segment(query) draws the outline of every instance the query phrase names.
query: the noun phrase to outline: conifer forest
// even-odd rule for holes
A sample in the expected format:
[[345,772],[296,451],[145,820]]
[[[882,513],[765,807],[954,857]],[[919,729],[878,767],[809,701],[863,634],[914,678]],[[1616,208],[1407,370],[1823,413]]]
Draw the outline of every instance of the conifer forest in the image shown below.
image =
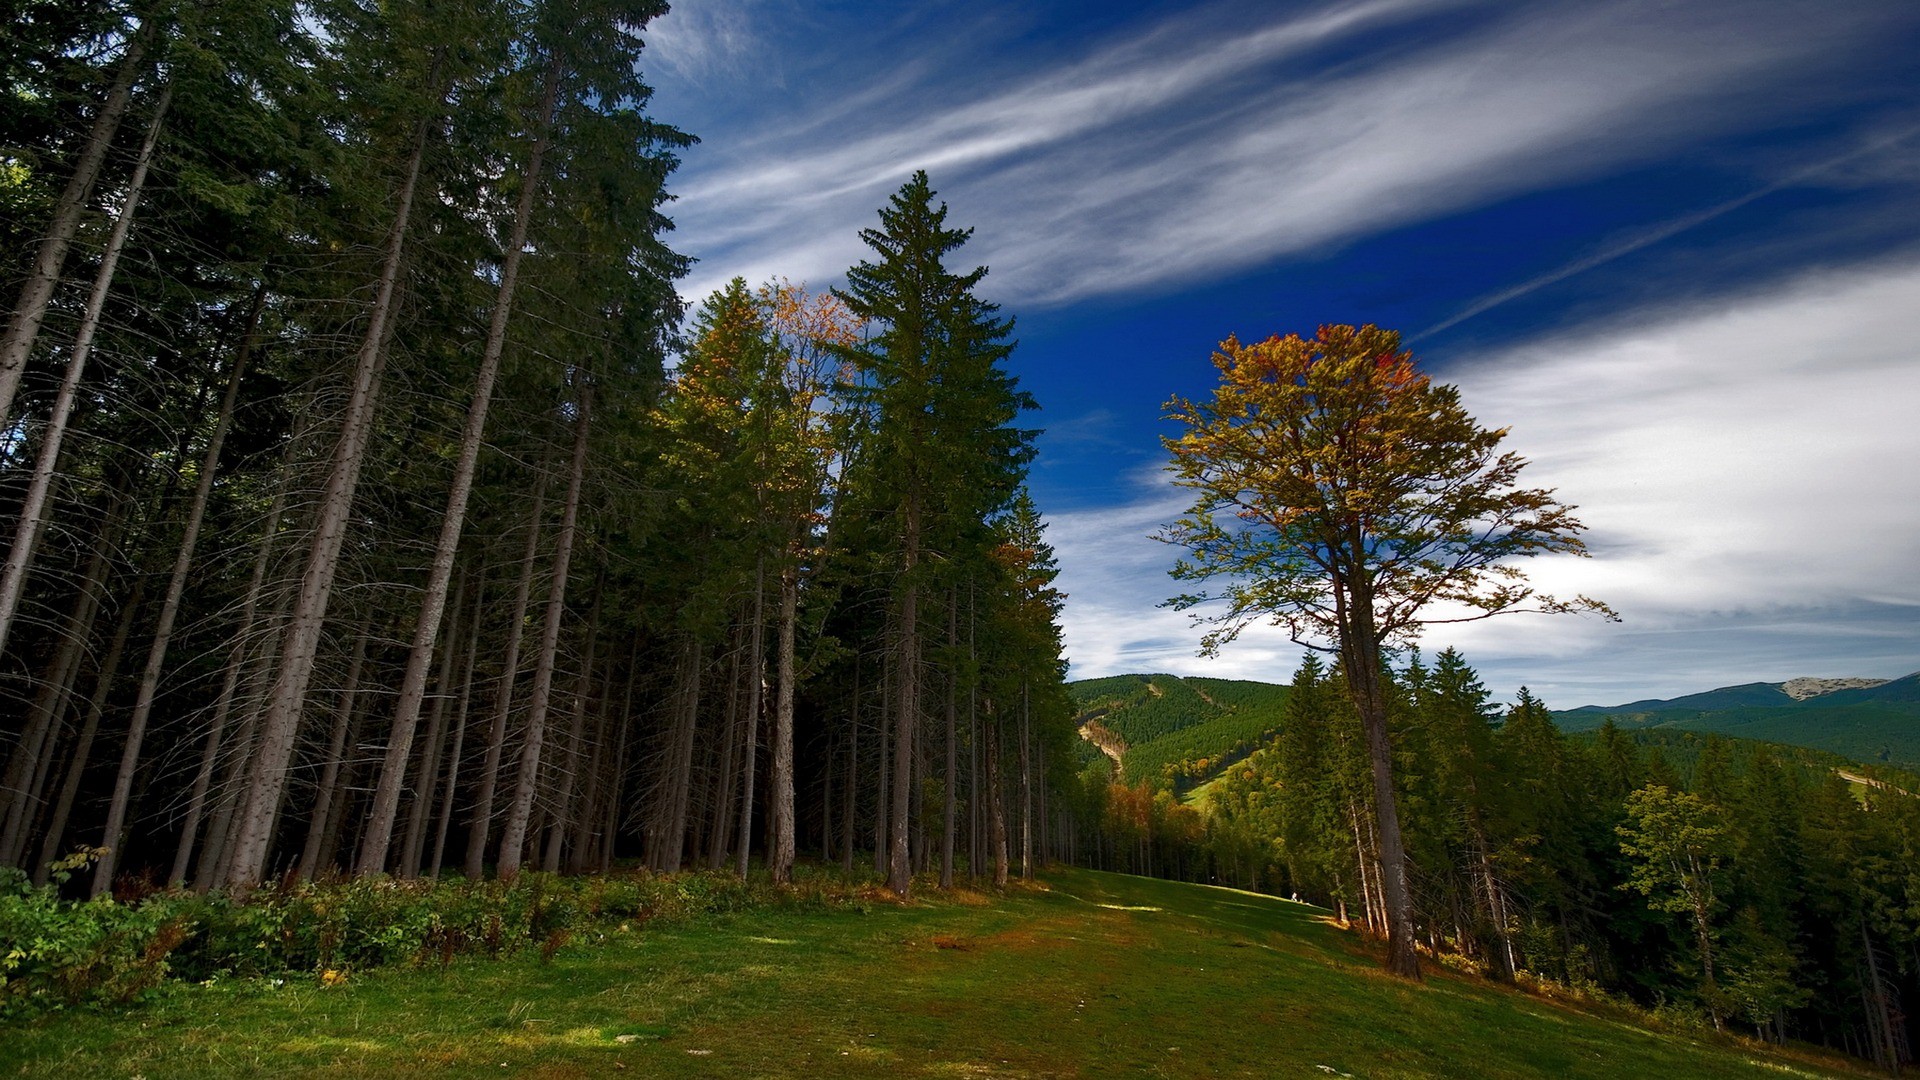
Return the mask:
[[650,117],[638,60],[651,5],[216,3],[30,5],[8,44],[6,243],[12,303],[2,364],[8,549],[0,622],[8,712],[1,861],[35,875],[76,846],[101,848],[92,893],[124,880],[243,890],[285,875],[512,875],[522,867],[579,871],[634,857],[663,872],[765,859],[779,879],[802,848],[826,860],[871,860],[902,893],[915,871],[1030,859],[1049,746],[1068,734],[1043,525],[1021,486],[1033,436],[1019,424],[1030,403],[1004,369],[1013,323],[978,296],[965,242],[922,175],[884,206],[843,291],[737,281],[687,313],[678,301],[667,183],[690,135]]

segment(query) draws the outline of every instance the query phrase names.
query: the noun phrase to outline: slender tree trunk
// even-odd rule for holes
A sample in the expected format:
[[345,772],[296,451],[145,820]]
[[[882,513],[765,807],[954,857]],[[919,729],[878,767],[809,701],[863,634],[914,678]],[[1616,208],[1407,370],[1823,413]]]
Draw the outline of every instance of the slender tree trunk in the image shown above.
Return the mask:
[[516,590],[501,676],[486,745],[465,857],[465,876],[471,881],[479,881],[483,875],[485,852],[488,846],[507,723],[511,711],[520,663],[520,656],[545,505],[546,473],[543,463],[534,493],[527,540]]
[[777,631],[777,690],[772,731],[772,755],[768,859],[774,883],[790,885],[795,858],[796,838],[794,772],[795,647],[798,597],[798,567],[789,563],[780,575],[780,610]]
[[140,609],[142,589],[137,585],[132,596],[124,605],[109,647],[101,664],[82,728],[72,751],[67,771],[54,805],[51,820],[45,830],[39,856],[34,865],[34,883],[41,886],[47,882],[49,863],[57,856],[80,784],[89,761],[100,723],[113,687],[131,630]]
[[1902,1057],[1899,1026],[1902,1022],[1897,1007],[1897,1001],[1887,979],[1882,973],[1880,961],[1863,916],[1860,922],[1861,939],[1866,968],[1866,987],[1863,995],[1867,1009],[1869,1041],[1873,1044],[1873,1057],[1895,1077],[1901,1075]]
[[[673,718],[662,768],[664,781],[656,809],[648,859],[653,869],[665,873],[676,873],[681,867],[686,840],[693,752],[703,677],[704,648],[695,636],[688,634],[682,642],[673,702]],[[750,716],[748,738],[754,738]]]
[[0,831],[0,865],[18,865],[28,845],[31,826],[38,813],[33,784],[42,760],[50,750],[82,655],[91,636],[111,565],[109,554],[117,539],[121,502],[116,499],[108,523],[98,537],[58,645],[42,677],[40,687],[28,711],[27,720],[0,784],[0,797],[5,797],[5,829]]
[[[957,737],[958,687],[961,669],[957,663],[949,675],[945,707],[945,777],[943,786],[941,867],[940,872],[940,889],[951,890],[954,883],[954,860],[958,775],[957,769],[958,755]],[[950,589],[948,599],[948,649],[957,654],[958,644],[957,621],[957,592]]]
[[909,848],[912,801],[911,783],[919,715],[919,660],[917,568],[920,538],[919,504],[917,494],[910,491],[903,504],[903,550],[902,567],[903,589],[900,609],[895,734],[891,799],[891,830],[887,877],[888,888],[903,899],[909,895],[911,883]]
[[565,599],[578,522],[579,506],[586,472],[593,393],[585,371],[579,373],[582,384],[577,395],[575,429],[570,478],[557,539],[552,574],[525,735],[513,799],[504,828],[497,872],[500,877],[511,879],[520,869],[523,847],[528,834],[539,775],[540,762],[557,652],[565,613]]
[[592,749],[590,756],[583,756],[587,786],[577,803],[578,811],[572,815],[574,832],[567,855],[566,868],[569,874],[584,874],[595,856],[598,823],[601,818],[599,810],[607,758],[606,736],[607,710],[606,699],[612,695],[611,679],[603,679],[604,696],[594,709],[593,729],[588,744]]
[[1023,678],[1019,743],[1019,765],[1021,772],[1021,877],[1027,881],[1033,878],[1034,806],[1031,759],[1030,685]]
[[93,288],[73,344],[66,373],[45,427],[32,479],[19,513],[16,534],[6,563],[0,569],[0,651],[4,651],[23,590],[28,568],[44,522],[48,498],[69,421],[122,251],[136,212],[171,95],[171,83],[161,93],[118,214],[101,257]]
[[1374,861],[1369,857],[1362,814],[1357,806],[1350,806],[1349,813],[1356,853],[1356,872],[1361,901],[1368,930],[1376,932],[1385,928],[1377,916],[1376,890],[1372,883],[1374,874],[1369,873]]
[[888,840],[891,818],[890,777],[888,754],[893,727],[892,704],[888,696],[890,688],[883,668],[881,689],[879,695],[879,727],[875,750],[876,796],[874,807],[874,840],[872,853],[875,874],[883,877],[888,873],[890,852]]
[[[296,603],[286,629],[278,669],[262,721],[259,743],[249,774],[244,805],[225,878],[227,886],[243,894],[261,879],[285,783],[354,497],[373,423],[388,327],[406,251],[407,231],[434,118],[423,116],[415,132],[367,328],[355,362],[352,387],[341,432],[320,504],[314,535]],[[438,82],[438,60],[428,81]]]
[[591,695],[600,611],[600,594],[604,586],[604,572],[597,577],[593,604],[586,627],[585,654],[575,687],[572,722],[567,737],[566,754],[554,763],[557,788],[542,869],[550,873],[559,871],[561,850],[575,815],[574,801],[584,760],[585,721]]
[[95,866],[93,893],[96,897],[109,890],[124,838],[128,802],[145,735],[202,528],[224,442],[231,424],[254,332],[264,298],[264,292],[257,292],[246,340],[233,363],[219,413],[201,463],[198,480],[140,682],[102,835],[101,847],[108,849]]
[[[403,878],[413,878],[419,874],[427,827],[438,789],[441,764],[446,745],[446,727],[449,699],[454,696],[451,691],[455,657],[460,643],[460,628],[455,624],[442,650],[441,666],[436,678],[436,690],[430,716],[426,747],[423,754],[418,789],[410,807],[402,854],[396,873]],[[446,619],[452,624],[459,618],[467,582],[464,573],[446,610]]]
[[[347,703],[349,720],[344,753],[339,762],[339,776],[315,865],[336,872],[345,868],[354,832],[349,823],[364,819],[359,806],[360,779],[365,761],[359,752],[367,732],[369,712],[367,696],[356,689]],[[343,851],[343,836],[348,847]]]
[[856,832],[857,794],[859,783],[859,746],[858,713],[856,704],[848,734],[848,762],[843,781],[843,801],[841,827],[841,857],[843,873],[851,875],[855,857],[854,844]]
[[985,743],[982,750],[986,777],[986,794],[989,840],[995,887],[1004,888],[1009,880],[1009,845],[1000,767],[1000,737],[997,713],[990,712],[983,726]]
[[821,829],[820,861],[824,864],[835,861],[835,844],[837,821],[835,815],[835,798],[838,793],[834,785],[837,753],[836,741],[829,736],[823,748],[822,773],[822,794],[820,802]]
[[1517,966],[1509,929],[1504,895],[1493,870],[1484,825],[1475,813],[1469,817],[1470,840],[1473,846],[1475,870],[1485,897],[1493,941],[1489,953],[1492,964],[1492,974],[1497,981],[1512,981]]
[[[214,772],[217,768],[225,731],[246,664],[266,575],[285,510],[289,484],[284,478],[278,485],[266,519],[268,525],[259,545],[239,621],[201,759],[191,790],[181,837],[169,881],[175,884],[185,883],[190,865]],[[300,442],[298,435],[288,443],[288,455],[281,465],[283,476],[290,473],[291,452]],[[198,876],[203,886],[209,877],[206,867]]]
[[733,810],[737,800],[739,777],[739,758],[745,738],[745,716],[743,707],[745,668],[742,658],[743,642],[730,650],[729,671],[720,764],[717,780],[715,821],[708,837],[708,868],[717,870],[728,864],[730,850],[727,845],[737,817]]
[[599,869],[604,873],[611,869],[617,837],[622,820],[622,803],[628,766],[627,755],[628,740],[632,725],[632,707],[635,687],[639,677],[639,640],[636,636],[630,652],[627,678],[620,715],[617,721],[618,736],[610,770],[603,842],[601,848]]
[[300,880],[311,880],[318,871],[319,859],[332,857],[331,849],[322,851],[323,842],[332,833],[339,779],[346,756],[349,732],[355,711],[356,696],[367,652],[370,635],[363,631],[357,638],[345,681],[338,700],[328,746],[323,762],[322,774],[316,789],[307,838],[296,872]]
[[921,794],[924,790],[928,768],[927,755],[927,739],[916,737],[912,774],[910,819],[912,827],[910,842],[910,859],[911,873],[917,876],[923,874],[927,867],[926,822]]
[[557,55],[549,59],[536,133],[523,174],[509,242],[503,253],[496,297],[443,519],[396,707],[396,712],[356,869],[361,876],[383,871],[424,695],[465,519],[491,399],[505,344],[520,263],[524,254],[563,68]]
[[57,202],[45,236],[40,239],[33,265],[21,289],[0,346],[0,428],[14,421],[12,406],[27,363],[57,285],[65,259],[105,157],[129,105],[132,87],[144,65],[145,53],[154,32],[154,23],[147,21],[129,42],[114,80],[89,132],[88,139]]
[[[756,559],[750,641],[748,648],[749,659],[747,708],[744,725],[745,738],[742,744],[742,795],[738,829],[737,874],[743,880],[747,877],[751,847],[751,833],[757,776],[757,753],[765,680],[764,640],[765,636],[764,587],[764,556]],[[773,860],[773,845],[768,843],[769,864]]]
[[429,878],[438,879],[442,868],[447,838],[455,811],[466,732],[470,718],[482,617],[485,610],[486,589],[484,579],[476,590],[473,614],[467,634],[467,646],[459,680],[459,699],[454,722],[454,741],[447,760],[447,779],[428,872]]

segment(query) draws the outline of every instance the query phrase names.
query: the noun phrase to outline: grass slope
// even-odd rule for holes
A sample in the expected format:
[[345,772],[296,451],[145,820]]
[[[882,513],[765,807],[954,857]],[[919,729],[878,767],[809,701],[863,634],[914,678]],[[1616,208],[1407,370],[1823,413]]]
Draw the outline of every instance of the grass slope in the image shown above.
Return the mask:
[[327,990],[315,985],[180,987],[152,1005],[117,1015],[64,1013],[13,1026],[0,1041],[0,1074],[34,1077],[105,1076],[601,1077],[1046,1077],[1753,1077],[1857,1075],[1835,1060],[1794,1057],[1700,1034],[1650,1032],[1622,1016],[1585,1011],[1440,973],[1418,988],[1389,978],[1317,909],[1237,891],[1084,871],[1050,873],[1046,888],[994,898],[971,895],[852,910],[757,911],[653,930],[633,930],[565,948],[552,963],[457,961],[450,970],[380,970]]

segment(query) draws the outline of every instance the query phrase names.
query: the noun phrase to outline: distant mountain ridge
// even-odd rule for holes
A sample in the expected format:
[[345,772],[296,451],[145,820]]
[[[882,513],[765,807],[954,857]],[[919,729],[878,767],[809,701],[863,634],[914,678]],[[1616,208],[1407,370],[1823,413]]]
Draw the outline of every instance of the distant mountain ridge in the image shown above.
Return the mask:
[[1728,735],[1826,750],[1861,762],[1882,763],[1910,770],[1920,770],[1920,671],[1897,679],[1800,678],[1781,683],[1749,683],[1668,699],[1648,699],[1615,706],[1587,706],[1553,713],[1555,721],[1566,731],[1589,731],[1611,722],[1622,728],[1637,730],[1658,728]]
[[1758,682],[1725,687],[1669,699],[1645,699],[1615,706],[1588,705],[1564,711],[1570,713],[1636,713],[1696,709],[1703,710],[1749,707],[1789,707],[1816,700],[1823,704],[1853,704],[1878,701],[1920,701],[1920,671],[1897,679],[1800,677],[1779,683]]

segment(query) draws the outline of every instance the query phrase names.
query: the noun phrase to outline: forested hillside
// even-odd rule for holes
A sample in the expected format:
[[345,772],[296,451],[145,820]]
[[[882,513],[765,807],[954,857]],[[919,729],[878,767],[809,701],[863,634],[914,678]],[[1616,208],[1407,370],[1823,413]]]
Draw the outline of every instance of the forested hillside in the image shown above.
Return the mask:
[[869,858],[904,895],[914,870],[1029,866],[1046,835],[1047,773],[1072,757],[1045,524],[1023,487],[1034,435],[1020,421],[1033,402],[1006,371],[1013,324],[975,291],[983,276],[923,173],[881,207],[843,291],[736,280],[687,313],[674,290],[690,261],[670,245],[671,176],[692,136],[649,112],[645,27],[665,4],[217,2],[31,4],[13,13],[0,59],[0,292],[9,308],[0,357],[0,770],[0,864],[45,881],[51,860],[84,848],[94,895],[182,883],[243,893],[268,879],[589,869],[632,858],[662,872],[698,865],[746,871],[751,852],[783,880],[800,849],[849,865]]
[[[1120,778],[1127,783],[1146,782],[1184,792],[1245,756],[1278,731],[1288,688],[1260,682],[1157,674],[1119,676],[1070,682],[1067,689],[1078,709],[1075,720],[1084,730],[1090,721],[1125,741],[1120,764]],[[1093,760],[1083,751],[1083,763]]]

